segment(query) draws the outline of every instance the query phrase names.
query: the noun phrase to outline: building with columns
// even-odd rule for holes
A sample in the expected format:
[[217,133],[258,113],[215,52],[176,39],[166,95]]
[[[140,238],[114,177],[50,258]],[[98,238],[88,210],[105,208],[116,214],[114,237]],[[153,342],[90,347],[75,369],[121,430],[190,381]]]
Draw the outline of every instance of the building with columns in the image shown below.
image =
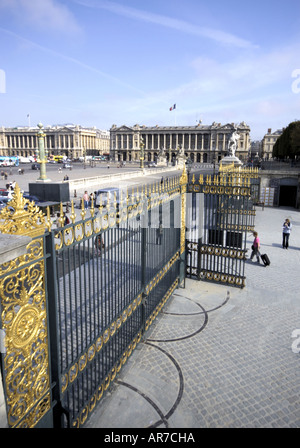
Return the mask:
[[124,126],[118,127],[114,124],[110,130],[111,147],[110,152],[112,159],[118,161],[139,161],[140,157],[140,147],[142,142],[144,146],[144,161],[156,161],[159,154],[162,150],[166,153],[167,160],[174,160],[177,154],[179,148],[183,148],[186,157],[191,159],[193,162],[208,163],[218,162],[227,154],[228,142],[232,132],[236,129],[239,135],[238,148],[235,155],[243,162],[247,160],[250,147],[250,127],[244,122],[237,125],[235,123],[222,125],[214,122],[212,125],[203,125],[199,123],[195,126],[158,126],[151,127],[141,126],[137,124],[132,127]]
[[[91,156],[109,154],[110,146],[110,136],[109,131],[101,130],[94,128],[85,128],[78,125],[57,125],[55,126],[46,126],[42,129],[45,135],[45,149],[47,149],[49,155],[64,155],[72,159],[90,155]],[[38,145],[38,136],[37,138],[38,127],[24,127],[6,128],[2,127],[0,130],[0,155],[8,156],[7,155],[24,157],[35,156]]]

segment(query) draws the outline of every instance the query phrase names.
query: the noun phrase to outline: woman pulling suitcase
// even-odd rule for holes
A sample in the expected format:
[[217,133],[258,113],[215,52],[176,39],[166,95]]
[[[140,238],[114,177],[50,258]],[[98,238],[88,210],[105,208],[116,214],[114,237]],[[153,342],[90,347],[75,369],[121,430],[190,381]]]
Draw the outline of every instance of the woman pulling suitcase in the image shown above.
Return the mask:
[[257,262],[260,263],[260,255],[261,257],[260,250],[260,240],[256,231],[253,232],[254,240],[252,246],[252,252],[250,258],[251,261],[254,257],[255,255],[257,258]]
[[256,231],[253,232],[254,240],[252,246],[252,252],[250,258],[251,261],[255,255],[257,258],[257,262],[260,263],[260,257],[265,267],[270,265],[270,260],[267,254],[261,254],[260,251],[260,240]]

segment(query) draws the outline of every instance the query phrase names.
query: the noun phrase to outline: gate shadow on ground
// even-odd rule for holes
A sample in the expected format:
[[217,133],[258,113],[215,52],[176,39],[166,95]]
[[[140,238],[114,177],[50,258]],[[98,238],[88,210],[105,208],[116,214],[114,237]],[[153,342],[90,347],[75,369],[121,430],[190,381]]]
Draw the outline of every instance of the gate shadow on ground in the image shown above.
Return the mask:
[[169,420],[177,408],[182,398],[184,390],[184,376],[180,364],[169,352],[156,344],[163,342],[163,343],[176,342],[185,339],[191,338],[197,335],[205,328],[208,323],[208,313],[215,311],[225,306],[228,302],[230,298],[229,290],[225,299],[221,304],[213,308],[206,310],[201,304],[194,300],[176,293],[173,295],[179,298],[183,298],[188,300],[199,307],[201,311],[188,313],[164,311],[162,313],[166,318],[169,316],[193,316],[201,314],[204,316],[204,321],[200,327],[194,332],[186,336],[170,339],[154,339],[148,338],[143,342],[154,349],[158,350],[168,357],[177,370],[179,386],[175,400],[169,411],[165,413],[162,411],[161,406],[153,401],[147,394],[128,382],[117,379],[116,383],[131,390],[140,396],[153,408],[160,418],[148,428],[157,428],[162,425],[168,428],[169,426]]

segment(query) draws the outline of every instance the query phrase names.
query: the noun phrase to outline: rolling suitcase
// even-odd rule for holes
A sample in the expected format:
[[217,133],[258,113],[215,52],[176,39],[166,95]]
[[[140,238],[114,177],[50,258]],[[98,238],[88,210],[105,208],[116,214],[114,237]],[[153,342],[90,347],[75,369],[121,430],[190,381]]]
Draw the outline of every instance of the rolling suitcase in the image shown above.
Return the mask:
[[262,260],[264,265],[266,266],[270,265],[270,261],[268,255],[266,254],[262,254],[261,257]]

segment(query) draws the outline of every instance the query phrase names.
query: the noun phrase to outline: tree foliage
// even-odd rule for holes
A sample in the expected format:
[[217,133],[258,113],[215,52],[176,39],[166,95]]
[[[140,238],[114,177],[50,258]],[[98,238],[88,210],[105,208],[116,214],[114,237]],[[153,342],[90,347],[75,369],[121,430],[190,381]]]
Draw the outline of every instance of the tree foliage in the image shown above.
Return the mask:
[[284,130],[282,134],[277,140],[273,148],[273,157],[282,159],[283,158],[295,158],[295,156],[300,157],[300,121],[297,121],[290,123],[288,127]]

